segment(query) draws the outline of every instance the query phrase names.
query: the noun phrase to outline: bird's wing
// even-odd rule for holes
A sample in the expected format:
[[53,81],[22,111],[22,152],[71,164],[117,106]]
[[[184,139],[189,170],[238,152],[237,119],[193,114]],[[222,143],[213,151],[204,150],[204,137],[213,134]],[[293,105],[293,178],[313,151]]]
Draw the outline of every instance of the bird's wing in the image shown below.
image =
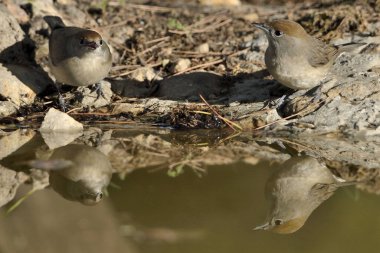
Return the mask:
[[68,42],[73,39],[73,37],[80,33],[84,31],[85,29],[74,27],[63,27],[65,28],[60,28],[53,30],[49,42],[49,52],[51,63],[55,66],[64,60],[72,57],[75,55],[72,55],[72,51],[67,48],[72,45]]
[[310,190],[310,195],[316,196],[320,198],[322,201],[326,200],[332,196],[337,189],[338,188],[337,184],[332,183],[328,184],[322,183],[316,183]]
[[328,45],[321,41],[313,38],[314,39],[310,42],[313,46],[311,48],[312,52],[309,54],[308,61],[312,67],[319,67],[323,66],[327,64],[337,56],[338,52],[338,48],[334,46]]

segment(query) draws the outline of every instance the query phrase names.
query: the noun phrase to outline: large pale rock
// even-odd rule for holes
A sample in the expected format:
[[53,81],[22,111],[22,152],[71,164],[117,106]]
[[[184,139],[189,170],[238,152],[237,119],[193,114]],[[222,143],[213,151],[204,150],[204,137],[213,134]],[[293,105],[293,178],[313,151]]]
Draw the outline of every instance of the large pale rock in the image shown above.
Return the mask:
[[[298,120],[299,123],[311,124],[317,131],[326,132],[352,129],[362,131],[369,129],[374,129],[380,125],[380,73],[374,71],[376,67],[380,67],[380,55],[372,54],[358,54],[354,56],[342,55],[334,66],[335,76],[330,78],[335,80],[322,87],[322,91],[327,93],[321,97],[325,100],[323,105],[317,110]],[[300,98],[306,99],[307,95]],[[302,99],[298,101],[302,104]]]
[[43,91],[49,83],[49,80],[46,75],[35,70],[33,68],[19,65],[10,64],[4,65],[0,64],[0,95],[17,106],[27,105],[33,103],[35,96]]
[[67,114],[57,110],[53,108],[51,108],[46,115],[40,129],[41,134],[47,146],[51,149],[55,149],[66,145],[72,142],[77,138],[82,135],[83,131],[83,125],[75,120]]
[[45,143],[51,151],[57,148],[65,146],[71,143],[83,134],[81,131],[73,132],[50,131],[52,132],[41,132],[41,135],[44,140]]
[[3,2],[11,15],[14,16],[19,23],[27,23],[29,20],[29,18],[26,12],[16,3],[15,4],[13,0],[4,0]]
[[[13,46],[18,42],[22,41],[24,38],[24,33],[18,23],[16,19],[11,15],[3,4],[0,4],[0,32],[1,36],[0,43],[0,59],[3,59],[9,56],[10,53],[18,52],[16,47],[11,50],[10,50],[5,53],[4,51],[5,49],[9,49],[9,47]],[[9,51],[14,51],[12,52]]]
[[31,140],[35,135],[35,131],[16,130],[0,138],[0,160],[8,156],[17,150],[22,146]]
[[16,193],[18,187],[28,179],[27,175],[21,172],[16,172],[12,170],[10,170],[0,165],[0,207],[4,206],[6,204],[13,199]]
[[40,128],[40,132],[79,132],[83,131],[83,125],[65,113],[53,108],[50,108],[44,119]]

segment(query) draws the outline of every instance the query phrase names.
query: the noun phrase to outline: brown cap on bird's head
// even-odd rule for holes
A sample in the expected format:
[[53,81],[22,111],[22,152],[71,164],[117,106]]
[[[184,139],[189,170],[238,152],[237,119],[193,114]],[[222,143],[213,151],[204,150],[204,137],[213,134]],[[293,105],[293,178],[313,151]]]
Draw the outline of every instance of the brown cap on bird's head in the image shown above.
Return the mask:
[[293,233],[300,229],[304,224],[306,220],[304,217],[298,217],[300,218],[296,218],[285,221],[278,224],[274,224],[266,223],[263,225],[255,227],[254,230],[266,230],[280,234],[288,234]]
[[92,30],[85,30],[81,33],[84,38],[90,41],[94,41],[103,39],[102,38],[101,35],[97,32]]
[[282,32],[288,35],[295,37],[303,37],[308,36],[308,35],[302,26],[296,22],[288,20],[275,20],[267,24],[275,30],[281,31]]
[[95,31],[91,30],[83,30],[77,34],[77,38],[80,40],[80,44],[83,46],[88,47],[92,49],[95,49],[101,46],[102,46],[103,42],[101,35]]
[[275,20],[268,23],[269,24],[261,23],[253,23],[254,26],[270,34],[271,34],[272,31],[276,36],[276,31],[282,33],[277,35],[286,34],[288,34],[287,35],[300,38],[304,38],[309,36],[301,25],[293,21],[287,20]]

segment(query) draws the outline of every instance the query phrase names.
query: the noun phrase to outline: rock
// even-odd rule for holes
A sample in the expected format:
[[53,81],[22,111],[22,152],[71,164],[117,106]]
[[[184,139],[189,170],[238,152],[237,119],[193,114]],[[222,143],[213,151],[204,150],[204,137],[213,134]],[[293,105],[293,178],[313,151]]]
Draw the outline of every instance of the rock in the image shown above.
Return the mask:
[[92,90],[88,87],[79,87],[77,91],[82,93],[82,97],[83,96],[80,100],[80,102],[83,106],[87,106],[97,108],[110,104],[110,103],[113,93],[111,89],[111,84],[108,82],[103,80],[100,83],[101,88],[103,92],[104,96],[99,96],[99,99],[96,90]]
[[17,190],[19,186],[25,182],[29,177],[25,174],[22,172],[16,172],[12,170],[10,170],[0,165],[0,207],[4,206],[6,204],[12,200],[15,196]]
[[280,120],[281,118],[278,114],[276,109],[269,109],[267,110],[263,110],[253,113],[252,118],[252,125],[254,129],[257,128],[263,127],[276,121]]
[[29,20],[29,18],[27,14],[18,4],[12,2],[14,1],[10,0],[5,0],[4,3],[10,13],[15,17],[18,22],[23,24],[28,22]]
[[82,135],[83,131],[83,125],[75,120],[65,113],[64,113],[53,108],[51,108],[46,115],[44,120],[42,123],[40,130],[42,136],[47,146],[51,149],[55,149],[66,145],[72,142],[80,136]]
[[[0,59],[5,60],[11,56],[11,55],[16,54],[21,49],[21,45],[19,44],[16,45],[17,42],[21,42],[24,38],[25,35],[18,23],[16,19],[9,13],[4,5],[0,3],[0,32],[1,36],[0,45]],[[8,50],[4,53],[5,48]],[[9,47],[14,46],[11,48]]]
[[[350,129],[354,129],[358,131],[375,128],[380,125],[380,73],[371,71],[373,67],[380,65],[380,55],[372,54],[359,54],[351,56],[345,54],[338,58],[333,70],[334,76],[328,76],[327,79],[335,79],[330,82],[326,82],[326,88],[323,84],[321,90],[327,94],[322,96],[324,103],[318,107],[314,104],[309,104],[310,96],[306,94],[300,97],[291,100],[296,101],[300,108],[309,105],[307,109],[315,108],[306,116],[299,119],[297,123],[313,125],[316,131],[327,132]],[[286,105],[284,110],[289,109]],[[291,106],[292,102],[287,104]]]
[[175,73],[181,72],[187,69],[191,66],[191,61],[189,59],[185,59],[181,58],[175,63],[172,70],[174,74]]
[[16,130],[0,138],[0,160],[8,156],[17,150],[22,146],[31,140],[35,135],[35,131]]
[[83,130],[83,125],[75,120],[67,114],[57,110],[58,109],[50,108],[44,119],[41,126],[39,130],[40,130],[41,133],[48,132],[82,132]]
[[131,79],[141,82],[145,81],[145,80],[149,81],[156,80],[161,80],[163,79],[159,76],[157,74],[152,67],[143,67],[138,69],[131,74]]
[[31,67],[24,66],[11,64],[4,65],[0,64],[0,95],[17,106],[27,105],[33,103],[35,96],[45,90],[50,81],[46,75],[37,71]]
[[59,132],[53,131],[55,132],[41,132],[41,135],[45,143],[49,148],[51,150],[53,150],[57,148],[65,146],[71,143],[83,134],[82,133],[81,131],[73,132]]
[[209,51],[209,45],[208,43],[204,43],[200,45],[196,48],[197,53],[198,52],[201,53],[208,53]]
[[8,116],[17,112],[18,108],[15,104],[9,101],[0,101],[0,117]]

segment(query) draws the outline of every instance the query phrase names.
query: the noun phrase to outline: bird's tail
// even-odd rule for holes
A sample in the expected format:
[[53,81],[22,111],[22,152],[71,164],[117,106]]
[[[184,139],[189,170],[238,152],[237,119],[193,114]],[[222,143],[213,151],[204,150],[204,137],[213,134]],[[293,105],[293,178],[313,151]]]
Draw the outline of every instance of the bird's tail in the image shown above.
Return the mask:
[[52,31],[56,29],[65,27],[65,25],[63,21],[60,17],[56,16],[44,16],[43,18],[47,24],[48,24]]

